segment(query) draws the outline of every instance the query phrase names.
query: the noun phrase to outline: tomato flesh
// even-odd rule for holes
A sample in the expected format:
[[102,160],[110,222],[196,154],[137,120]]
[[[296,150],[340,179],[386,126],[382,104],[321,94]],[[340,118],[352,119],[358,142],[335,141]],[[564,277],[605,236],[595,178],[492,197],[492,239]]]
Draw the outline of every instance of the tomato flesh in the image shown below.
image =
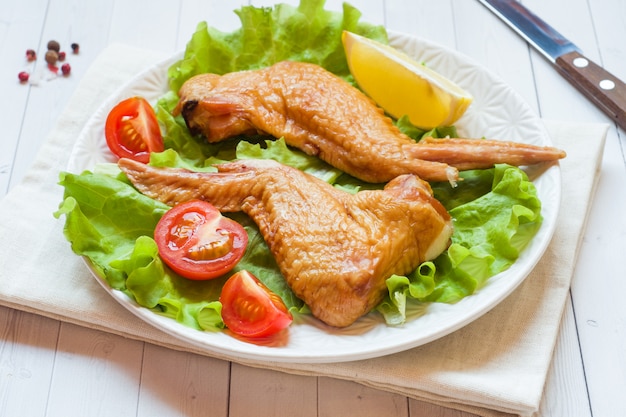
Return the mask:
[[193,200],[178,205],[166,212],[156,226],[154,235],[161,258],[169,267],[183,277],[196,280],[204,280],[218,277],[232,270],[244,255],[248,240],[247,232],[241,225],[233,220],[223,216],[216,208],[206,201]]
[[226,326],[234,333],[245,337],[254,338],[270,336],[282,330],[290,325],[293,319],[283,301],[252,274],[244,270],[236,273],[227,280],[223,287],[220,298],[222,305],[222,318]]
[[152,107],[143,97],[132,97],[118,103],[109,113],[105,125],[105,136],[109,149],[120,158],[129,158],[144,163],[149,162],[150,152],[161,152],[165,149],[159,125]]

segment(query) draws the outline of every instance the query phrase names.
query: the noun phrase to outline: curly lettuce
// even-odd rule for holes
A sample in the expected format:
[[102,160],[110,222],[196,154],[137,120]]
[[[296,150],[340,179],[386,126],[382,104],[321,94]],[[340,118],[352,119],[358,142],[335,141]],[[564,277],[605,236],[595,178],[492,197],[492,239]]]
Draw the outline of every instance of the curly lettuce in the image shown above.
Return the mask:
[[265,67],[284,60],[307,62],[317,64],[338,75],[347,79],[351,78],[341,39],[342,30],[347,30],[384,43],[388,42],[386,30],[382,26],[369,24],[360,20],[361,12],[350,4],[344,3],[342,13],[324,10],[325,0],[302,0],[298,7],[285,4],[278,4],[272,7],[263,7],[245,6],[235,11],[241,22],[241,28],[229,33],[225,33],[209,26],[204,22],[199,23],[186,48],[183,58],[171,66],[168,72],[171,90],[176,93],[185,81],[196,74],[211,73],[222,74],[230,72]]

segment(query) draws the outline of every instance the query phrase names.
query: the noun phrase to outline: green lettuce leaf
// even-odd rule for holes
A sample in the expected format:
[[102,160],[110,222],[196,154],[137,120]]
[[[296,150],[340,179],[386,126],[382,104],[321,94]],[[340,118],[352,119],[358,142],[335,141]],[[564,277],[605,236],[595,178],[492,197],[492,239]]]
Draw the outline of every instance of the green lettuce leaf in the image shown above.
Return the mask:
[[183,58],[171,66],[168,72],[171,90],[176,93],[185,81],[195,75],[205,73],[223,74],[229,72],[265,67],[284,60],[307,62],[317,64],[347,79],[351,78],[341,40],[341,31],[346,30],[386,43],[388,42],[386,31],[383,27],[360,21],[361,12],[347,3],[343,3],[343,13],[328,11],[324,9],[325,0],[302,0],[297,8],[284,3],[270,7],[245,6],[235,11],[241,22],[241,28],[231,33],[225,33],[208,26],[206,22],[200,22],[187,45]]

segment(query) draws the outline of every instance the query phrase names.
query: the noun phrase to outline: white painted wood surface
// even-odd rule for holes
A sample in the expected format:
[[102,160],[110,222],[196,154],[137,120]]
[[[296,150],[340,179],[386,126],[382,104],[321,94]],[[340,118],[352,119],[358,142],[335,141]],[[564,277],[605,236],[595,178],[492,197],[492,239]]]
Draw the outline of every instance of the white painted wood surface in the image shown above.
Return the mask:
[[[343,381],[326,378],[303,377],[256,369],[191,354],[178,352],[6,308],[0,306],[0,417],[180,416],[320,416],[470,416],[466,414]],[[242,0],[0,0],[0,127],[0,196],[20,181],[90,63],[111,42],[121,42],[170,54],[182,49],[201,19],[222,30],[232,30],[240,24],[232,9],[250,2]],[[575,275],[541,409],[543,416],[626,417],[626,261],[626,193],[625,132],[612,126],[608,134],[602,172],[576,268]],[[545,60],[474,0],[353,0],[365,20],[386,25],[390,29],[420,35],[462,52],[501,76],[544,118],[568,121],[611,122],[556,73]],[[588,56],[626,80],[626,0],[523,0],[529,6],[578,44]],[[45,44],[53,37],[65,45],[80,42],[80,55],[71,59],[72,75],[36,88],[18,84],[17,73],[23,69],[38,70],[24,62],[25,49],[45,50]],[[327,8],[340,10],[341,0],[327,0]],[[272,5],[272,0],[253,0],[254,5]]]

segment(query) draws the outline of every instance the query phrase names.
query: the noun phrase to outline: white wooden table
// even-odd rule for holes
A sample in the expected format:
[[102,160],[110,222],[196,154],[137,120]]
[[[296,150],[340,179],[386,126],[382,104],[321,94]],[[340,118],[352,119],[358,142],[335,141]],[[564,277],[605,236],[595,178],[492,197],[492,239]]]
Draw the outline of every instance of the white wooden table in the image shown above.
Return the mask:
[[[303,377],[250,368],[209,358],[170,350],[10,309],[0,307],[0,415],[9,417],[190,416],[466,416],[470,414],[442,408],[347,382],[325,378]],[[240,25],[233,11],[248,0],[0,0],[0,127],[0,196],[20,181],[89,65],[109,43],[118,42],[171,54],[183,48],[200,19],[227,32]],[[543,416],[626,416],[626,191],[626,133],[611,124],[599,183],[577,265],[541,410]],[[466,54],[505,79],[543,118],[568,121],[611,122],[508,28],[475,0],[352,0],[366,21],[425,37]],[[626,0],[523,0],[530,7],[576,43],[592,59],[626,80]],[[72,76],[38,87],[19,84],[17,75],[25,66],[25,50],[31,48],[42,54],[49,39],[58,39],[68,51],[70,42],[80,43],[80,55],[71,59]],[[326,8],[340,10],[341,0],[327,0]],[[254,0],[256,7],[274,3]]]

